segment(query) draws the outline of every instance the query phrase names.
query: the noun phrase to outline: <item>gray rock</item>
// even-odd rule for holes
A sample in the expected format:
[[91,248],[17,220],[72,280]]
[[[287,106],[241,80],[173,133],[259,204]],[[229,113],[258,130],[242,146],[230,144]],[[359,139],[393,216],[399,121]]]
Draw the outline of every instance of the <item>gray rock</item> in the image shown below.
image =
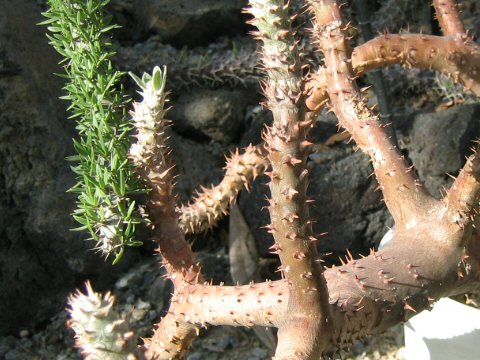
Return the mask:
[[253,353],[252,356],[249,357],[248,360],[259,360],[266,359],[268,356],[268,351],[265,349],[257,347],[258,348],[254,348],[252,352]]
[[315,200],[311,209],[311,216],[315,220],[314,229],[317,233],[327,232],[326,236],[320,237],[319,244],[322,251],[331,252],[343,251],[347,248],[351,250],[360,251],[371,246],[382,237],[379,235],[387,230],[385,223],[375,221],[376,216],[381,216],[385,210],[381,201],[381,193],[375,190],[377,183],[373,177],[369,177],[372,171],[368,158],[363,153],[357,152],[331,162],[316,165],[312,168],[309,189],[310,196]]
[[175,191],[183,201],[189,201],[195,193],[195,190],[199,190],[199,185],[207,186],[215,184],[221,180],[223,176],[223,172],[222,168],[225,163],[224,150],[212,144],[196,142],[178,135],[174,132],[170,132],[169,146],[172,150],[172,156],[175,167],[175,171],[178,175]]
[[235,90],[222,89],[212,90],[200,89],[192,92],[187,92],[180,95],[178,99],[174,102],[171,110],[168,115],[173,121],[175,129],[180,132],[192,135],[198,138],[205,137],[224,144],[228,144],[237,139],[244,122],[244,112],[248,96],[243,89]]
[[143,28],[140,30],[144,32],[152,32],[158,34],[165,41],[173,41],[178,45],[193,45],[197,46],[201,43],[205,43],[212,39],[221,35],[233,34],[245,28],[244,19],[241,14],[241,9],[248,3],[244,0],[138,0],[134,2],[133,9],[137,24],[142,24]]
[[419,176],[424,182],[427,189],[436,197],[440,197],[443,187],[447,186],[453,180],[446,174],[457,175],[459,170],[465,162],[465,157],[472,152],[468,149],[473,146],[473,142],[480,134],[480,106],[476,104],[472,104],[454,107],[438,113],[421,114],[414,118],[409,137],[405,142],[410,157],[417,169]]
[[191,353],[187,355],[187,360],[201,360],[202,358],[202,354],[200,353],[195,352],[191,352]]

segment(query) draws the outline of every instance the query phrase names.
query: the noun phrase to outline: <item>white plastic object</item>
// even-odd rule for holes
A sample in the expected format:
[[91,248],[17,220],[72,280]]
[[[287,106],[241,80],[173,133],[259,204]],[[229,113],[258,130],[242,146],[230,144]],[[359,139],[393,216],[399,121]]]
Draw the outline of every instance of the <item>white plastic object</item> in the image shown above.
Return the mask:
[[436,303],[431,311],[426,310],[410,319],[404,326],[405,338],[405,348],[406,360],[476,360],[480,359],[480,310],[460,303],[445,297]]

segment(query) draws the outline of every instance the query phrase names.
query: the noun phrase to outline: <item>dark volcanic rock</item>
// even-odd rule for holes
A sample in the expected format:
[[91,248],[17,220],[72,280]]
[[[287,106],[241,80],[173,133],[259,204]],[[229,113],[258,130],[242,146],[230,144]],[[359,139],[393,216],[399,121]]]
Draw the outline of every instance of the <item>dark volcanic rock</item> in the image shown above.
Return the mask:
[[245,19],[241,13],[242,8],[246,5],[247,1],[243,0],[140,0],[135,2],[133,10],[138,24],[141,24],[143,32],[152,32],[158,34],[165,42],[174,42],[177,47],[183,45],[196,46],[205,44],[216,37],[234,34],[245,27]]
[[177,131],[198,139],[205,138],[211,139],[223,144],[228,144],[234,142],[238,138],[240,129],[244,126],[244,111],[247,103],[248,95],[245,89],[232,90],[226,89],[206,90],[208,89],[200,89],[190,92],[186,92],[180,95],[178,99],[174,102],[171,110],[168,115],[173,121],[174,126]]
[[480,106],[476,104],[469,104],[451,108],[438,113],[423,114],[416,116],[411,127],[409,138],[405,141],[410,157],[417,169],[419,176],[424,182],[427,189],[436,197],[440,197],[442,189],[450,183],[452,179],[447,174],[456,175],[465,161],[465,157],[471,153],[470,149],[473,144],[473,140],[477,139],[480,134]]

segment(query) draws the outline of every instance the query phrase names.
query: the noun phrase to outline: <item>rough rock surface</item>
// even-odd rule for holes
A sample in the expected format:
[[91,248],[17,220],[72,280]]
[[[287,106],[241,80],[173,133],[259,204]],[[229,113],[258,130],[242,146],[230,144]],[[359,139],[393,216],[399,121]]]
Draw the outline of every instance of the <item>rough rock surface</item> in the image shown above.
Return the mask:
[[409,152],[409,156],[417,168],[419,175],[424,182],[427,189],[436,197],[440,197],[442,189],[453,180],[447,174],[456,176],[466,157],[471,153],[470,149],[473,145],[473,140],[477,139],[480,134],[480,107],[477,103],[454,107],[438,113],[429,113],[416,116],[411,126],[409,137],[405,141],[405,145]]
[[232,90],[224,88],[215,90],[201,89],[195,91],[182,93],[174,103],[169,115],[177,132],[188,134],[190,137],[211,139],[224,144],[228,144],[236,141],[239,136],[239,132],[244,124],[244,111],[248,98],[248,94],[244,89]]
[[173,42],[178,46],[186,45],[195,46],[207,43],[216,37],[234,34],[245,28],[245,19],[241,14],[241,9],[248,3],[243,0],[140,0],[135,2],[133,11],[138,24],[141,24],[144,33],[149,32],[159,34],[164,42]]
[[222,168],[224,164],[224,148],[207,143],[199,143],[189,139],[180,136],[173,132],[170,133],[169,145],[172,150],[172,156],[175,163],[175,173],[179,175],[177,178],[177,183],[175,189],[181,200],[186,201],[190,200],[200,185],[207,185],[219,182],[223,175]]

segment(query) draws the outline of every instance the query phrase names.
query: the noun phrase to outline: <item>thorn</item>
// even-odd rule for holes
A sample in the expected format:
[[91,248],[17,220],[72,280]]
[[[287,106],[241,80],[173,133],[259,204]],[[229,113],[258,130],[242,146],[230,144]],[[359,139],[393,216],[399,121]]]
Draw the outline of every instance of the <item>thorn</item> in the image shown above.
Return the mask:
[[404,307],[405,310],[409,310],[415,313],[417,313],[417,311],[411,306],[406,302],[403,304],[405,304]]
[[[308,176],[309,171],[306,169],[302,170],[302,171],[299,176],[299,180],[302,181]],[[306,200],[309,201],[311,200]]]
[[276,243],[269,247],[269,249],[270,253],[274,254],[278,254],[282,249],[280,245]]
[[298,260],[301,260],[306,258],[307,256],[308,255],[304,252],[300,251],[296,251],[293,255],[294,258]]
[[345,251],[347,251],[348,257],[350,261],[353,261],[354,259],[352,255],[348,249]]
[[289,213],[285,215],[282,219],[283,220],[285,220],[291,223],[292,223],[297,219],[299,218],[298,215],[293,212],[289,212]]
[[296,232],[287,232],[285,235],[286,238],[293,241],[294,240],[298,237],[297,236]]
[[283,157],[283,161],[281,161],[285,164],[291,164],[289,165],[294,166],[299,163],[303,163],[302,162],[301,160],[294,157],[289,154],[288,154]]
[[367,91],[368,89],[372,88],[372,85],[370,85],[360,88],[360,91],[363,92]]
[[283,190],[281,192],[282,196],[283,194],[287,200],[292,200],[295,195],[299,193],[299,192],[292,187],[290,185]]
[[311,280],[313,278],[313,274],[311,272],[305,271],[307,272],[302,272],[301,277],[305,279]]

